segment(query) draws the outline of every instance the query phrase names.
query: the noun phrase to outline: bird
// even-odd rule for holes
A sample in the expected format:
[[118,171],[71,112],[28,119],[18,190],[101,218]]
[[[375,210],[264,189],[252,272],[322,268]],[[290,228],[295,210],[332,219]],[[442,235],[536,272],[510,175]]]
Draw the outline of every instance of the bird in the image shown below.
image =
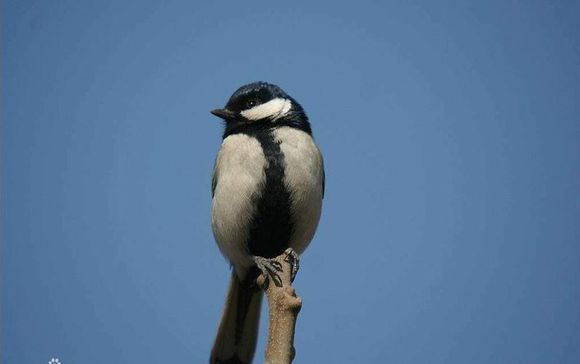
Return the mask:
[[210,112],[224,121],[222,141],[215,163],[211,186],[212,192],[212,230],[219,249],[233,267],[224,309],[210,356],[210,363],[251,363],[255,352],[263,291],[256,285],[256,278],[262,273],[276,273],[271,264],[273,258],[287,251],[296,258],[304,251],[313,238],[320,219],[325,188],[325,177],[323,157],[313,138],[310,122],[302,106],[277,85],[261,81],[247,84],[237,89],[222,108]]

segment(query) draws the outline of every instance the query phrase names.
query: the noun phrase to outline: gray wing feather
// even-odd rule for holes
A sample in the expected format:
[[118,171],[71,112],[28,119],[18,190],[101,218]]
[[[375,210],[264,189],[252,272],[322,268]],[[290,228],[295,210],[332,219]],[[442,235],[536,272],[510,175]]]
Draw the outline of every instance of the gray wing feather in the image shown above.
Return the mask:
[[217,185],[218,176],[217,175],[217,167],[219,155],[219,153],[214,162],[214,167],[212,176],[211,185],[212,198],[214,197],[216,185]]
[[324,198],[325,192],[325,174],[324,159],[322,154],[319,149],[319,152],[318,150],[321,159],[322,177],[322,198]]
[[[217,185],[217,177],[215,171],[214,172],[212,176],[211,186],[212,198],[214,197],[216,185]],[[323,189],[324,191],[324,186]]]
[[323,166],[322,175],[322,198],[324,198],[325,192],[325,171]]

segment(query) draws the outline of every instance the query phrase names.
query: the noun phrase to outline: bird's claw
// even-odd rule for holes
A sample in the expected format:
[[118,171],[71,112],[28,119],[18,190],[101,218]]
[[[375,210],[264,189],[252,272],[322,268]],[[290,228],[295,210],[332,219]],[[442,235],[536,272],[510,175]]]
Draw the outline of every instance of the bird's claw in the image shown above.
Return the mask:
[[263,286],[268,287],[270,277],[274,282],[277,287],[282,287],[282,281],[278,273],[282,271],[282,264],[274,259],[265,258],[263,257],[255,256],[254,261],[257,267],[261,272],[265,279]]
[[300,267],[300,262],[298,254],[291,248],[288,248],[285,252],[286,256],[285,261],[290,263],[291,265],[291,282],[293,282],[297,274]]
[[[280,277],[280,272],[284,271],[282,264],[274,258],[266,258],[258,256],[254,256],[254,261],[257,267],[265,278],[264,285],[266,289],[268,287],[270,277],[277,287],[282,287],[282,280]],[[285,254],[284,261],[290,264],[291,271],[290,272],[290,279],[293,283],[299,269],[299,256],[293,249],[289,248],[284,252]]]

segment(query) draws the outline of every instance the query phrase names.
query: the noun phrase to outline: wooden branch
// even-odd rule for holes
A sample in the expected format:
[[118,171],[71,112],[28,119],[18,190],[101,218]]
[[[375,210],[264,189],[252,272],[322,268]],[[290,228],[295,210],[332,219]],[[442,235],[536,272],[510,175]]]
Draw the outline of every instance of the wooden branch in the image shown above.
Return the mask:
[[296,320],[302,305],[301,299],[296,294],[291,282],[292,268],[292,256],[286,252],[272,260],[279,262],[283,269],[277,273],[280,279],[279,281],[272,279],[272,277],[267,277],[260,275],[257,280],[258,285],[263,289],[267,297],[269,312],[269,329],[267,346],[265,356],[265,363],[270,364],[291,364],[295,356],[295,350],[293,345]]

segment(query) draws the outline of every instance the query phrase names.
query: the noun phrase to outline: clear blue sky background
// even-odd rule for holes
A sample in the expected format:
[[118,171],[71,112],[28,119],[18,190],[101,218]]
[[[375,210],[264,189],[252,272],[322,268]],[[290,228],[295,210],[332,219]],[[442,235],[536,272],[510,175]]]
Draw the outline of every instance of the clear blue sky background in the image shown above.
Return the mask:
[[[4,1],[2,9],[2,359],[5,364],[38,364],[58,356],[62,363],[206,363],[221,311],[230,269],[214,243],[210,227],[210,178],[215,155],[221,142],[221,124],[208,110],[221,106],[238,86],[257,79],[278,83],[305,106],[326,159],[327,190],[322,220],[317,236],[304,256],[296,286],[304,301],[296,334],[297,363],[580,363],[580,339],[580,7],[572,2],[529,1],[449,2],[217,2],[202,4],[192,1]],[[263,324],[257,358],[262,358],[265,335]]]

